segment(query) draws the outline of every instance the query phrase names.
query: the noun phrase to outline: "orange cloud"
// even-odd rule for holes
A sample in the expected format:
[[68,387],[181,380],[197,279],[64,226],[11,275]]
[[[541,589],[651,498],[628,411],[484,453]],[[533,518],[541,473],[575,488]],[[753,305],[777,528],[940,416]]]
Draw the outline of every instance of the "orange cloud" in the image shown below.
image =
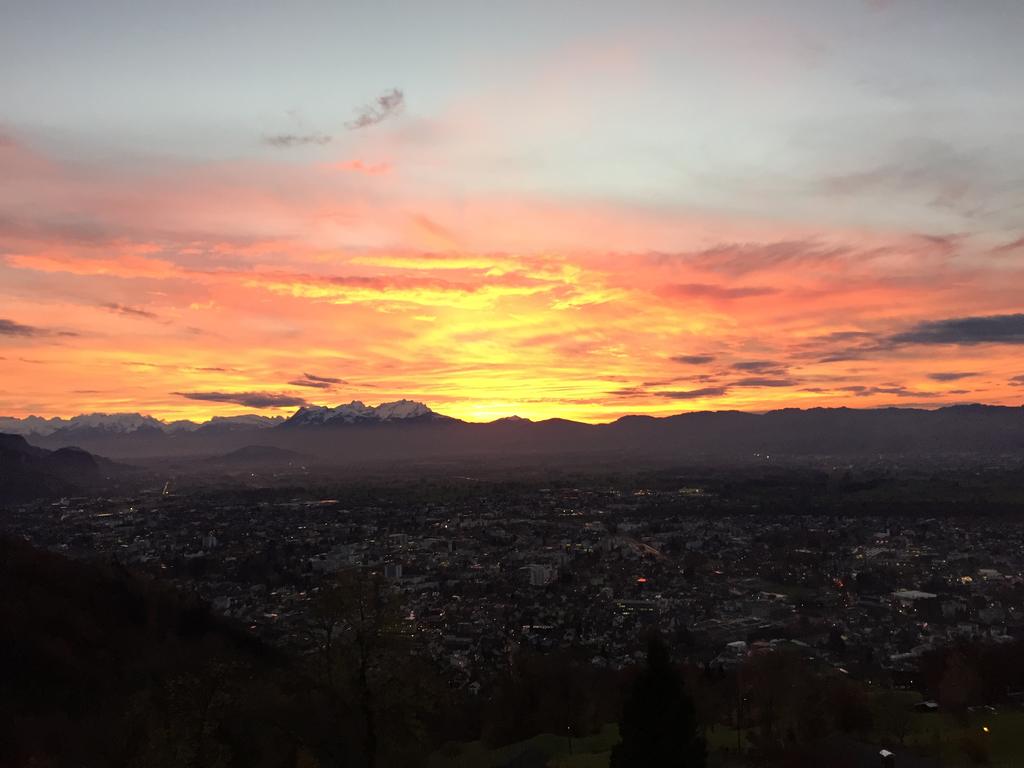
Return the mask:
[[[980,237],[923,237],[915,233],[824,229],[635,204],[452,193],[399,178],[404,174],[374,173],[372,164],[351,165],[343,178],[314,169],[243,162],[105,174],[61,165],[18,144],[0,147],[0,320],[3,327],[58,329],[60,333],[0,333],[0,413],[58,415],[97,410],[138,410],[173,419],[245,412],[247,399],[222,394],[275,393],[264,405],[286,412],[298,399],[313,399],[305,370],[339,383],[323,396],[339,400],[412,397],[462,418],[563,416],[601,422],[628,413],[666,414],[697,408],[767,408],[785,405],[934,405],[972,400],[1012,404],[1020,401],[1020,346],[1014,340],[915,344],[913,330],[944,319],[1019,313],[1024,267]],[[217,394],[185,399],[174,392]]]

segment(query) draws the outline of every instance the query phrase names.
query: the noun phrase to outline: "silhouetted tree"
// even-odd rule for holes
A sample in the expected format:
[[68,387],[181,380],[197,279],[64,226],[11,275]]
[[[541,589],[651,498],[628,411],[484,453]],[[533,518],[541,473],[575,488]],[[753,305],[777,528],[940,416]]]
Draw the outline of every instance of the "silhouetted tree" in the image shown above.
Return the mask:
[[624,705],[620,726],[621,743],[613,749],[609,768],[702,768],[706,761],[705,742],[699,733],[693,703],[684,689],[682,677],[671,663],[667,648],[658,636],[652,636],[648,645],[646,666],[638,676]]
[[917,721],[914,717],[909,705],[893,692],[889,691],[882,696],[877,703],[877,719],[883,734],[898,741],[900,746],[904,746],[908,735],[914,732]]
[[[313,694],[322,701],[310,720],[293,729],[296,733],[311,732],[302,738],[304,746],[317,747],[320,764],[359,768],[386,768],[415,765],[424,758],[425,720],[433,711],[433,675],[410,655],[407,640],[402,628],[397,597],[381,577],[352,569],[337,573],[334,583],[322,590],[314,607],[314,634],[320,652],[313,655]],[[325,722],[313,723],[317,717],[325,718]]]

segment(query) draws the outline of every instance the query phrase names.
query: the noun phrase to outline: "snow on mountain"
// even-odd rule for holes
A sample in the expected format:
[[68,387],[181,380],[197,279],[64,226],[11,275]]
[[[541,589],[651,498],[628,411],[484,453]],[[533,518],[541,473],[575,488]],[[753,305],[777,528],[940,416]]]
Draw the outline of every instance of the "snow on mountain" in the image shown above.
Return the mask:
[[144,428],[162,430],[166,427],[164,423],[152,417],[134,413],[109,414],[101,413],[93,413],[75,416],[62,425],[62,429],[73,431],[88,429],[98,429],[109,432],[125,434],[134,432]]
[[48,435],[61,428],[65,421],[58,418],[49,419],[36,416],[29,416],[22,419],[11,417],[0,417],[0,433],[16,434],[24,436],[33,435]]
[[376,417],[381,420],[389,420],[419,418],[436,414],[423,403],[403,399],[398,401],[380,404],[374,409]]
[[308,426],[312,425],[365,423],[375,421],[396,421],[421,418],[440,419],[446,418],[434,412],[422,403],[403,399],[398,401],[383,403],[376,406],[368,406],[359,400],[333,407],[323,406],[303,406],[285,423],[295,426]]
[[172,435],[195,432],[200,429],[233,430],[263,429],[285,424],[296,426],[382,422],[394,422],[418,419],[440,420],[449,418],[434,412],[423,403],[403,399],[369,406],[360,401],[334,406],[303,406],[287,420],[280,416],[271,417],[255,414],[221,417],[214,417],[208,421],[199,423],[188,420],[165,422],[152,417],[134,413],[105,414],[101,413],[84,414],[67,419],[30,416],[24,418],[0,417],[0,432],[27,436],[47,437],[59,432],[66,436],[82,435],[85,431],[124,435],[132,434],[141,430],[156,430]]
[[173,434],[187,432],[192,432],[199,428],[201,425],[195,422],[188,420],[177,420],[164,424],[163,431],[169,434]]
[[7,417],[0,417],[0,431],[24,435],[33,435],[46,436],[62,430],[73,432],[86,429],[98,429],[121,434],[128,434],[143,428],[163,429],[165,425],[157,419],[135,413],[111,414],[94,413],[78,415],[67,420],[59,417],[47,418],[29,416],[22,419]]
[[141,429],[154,429],[170,434],[192,432],[202,427],[211,426],[233,428],[268,428],[284,422],[283,417],[268,417],[256,414],[226,417],[213,417],[210,421],[198,423],[188,420],[178,420],[167,423],[150,416],[133,413],[108,414],[94,413],[80,415],[67,419],[58,417],[48,418],[29,416],[24,418],[0,417],[0,432],[31,436],[48,436],[60,431],[72,434],[86,430],[99,431],[116,434],[131,434]]
[[335,407],[321,406],[302,406],[286,421],[290,424],[304,426],[331,423],[349,423],[374,417],[374,409],[359,401],[353,401],[348,404],[339,405]]

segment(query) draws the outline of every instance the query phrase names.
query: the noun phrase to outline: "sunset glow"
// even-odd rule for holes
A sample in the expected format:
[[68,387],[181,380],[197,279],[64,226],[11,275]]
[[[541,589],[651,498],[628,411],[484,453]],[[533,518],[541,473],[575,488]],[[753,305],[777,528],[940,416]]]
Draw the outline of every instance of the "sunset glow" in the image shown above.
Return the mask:
[[[351,24],[302,43],[319,67],[339,70],[337,81],[286,60],[296,91],[277,78],[255,94],[228,54],[258,46],[276,25],[269,4],[235,35],[208,80],[193,74],[196,102],[175,104],[187,73],[167,73],[154,58],[112,75],[106,58],[84,72],[50,39],[34,55],[55,57],[50,73],[73,98],[31,98],[44,79],[0,32],[0,85],[8,101],[0,121],[0,415],[68,416],[84,412],[138,411],[169,420],[253,412],[251,393],[281,395],[264,413],[290,413],[296,404],[419,399],[444,414],[475,421],[510,416],[608,421],[624,414],[820,406],[935,406],[966,402],[1018,405],[1024,400],[1024,186],[1020,182],[1024,97],[1018,77],[999,65],[1016,41],[1009,30],[969,63],[951,46],[929,85],[919,79],[922,63],[897,56],[885,42],[903,30],[940,43],[953,30],[922,25],[927,9],[898,4],[851,4],[830,14],[780,13],[767,19],[773,42],[757,34],[758,25],[665,4],[657,20],[625,25],[611,5],[584,23],[540,35],[538,52],[525,61],[524,18],[489,19],[503,65],[470,66],[482,53],[478,43],[455,47],[423,41],[374,73],[375,58],[344,41]],[[125,118],[119,94],[150,73],[154,112]],[[205,37],[185,56],[198,68],[221,55]],[[970,119],[971,99],[998,105],[996,121]],[[139,41],[105,41],[126,67]],[[365,54],[370,76],[340,75]],[[670,21],[708,34],[665,35]],[[27,10],[22,30],[44,22]]]

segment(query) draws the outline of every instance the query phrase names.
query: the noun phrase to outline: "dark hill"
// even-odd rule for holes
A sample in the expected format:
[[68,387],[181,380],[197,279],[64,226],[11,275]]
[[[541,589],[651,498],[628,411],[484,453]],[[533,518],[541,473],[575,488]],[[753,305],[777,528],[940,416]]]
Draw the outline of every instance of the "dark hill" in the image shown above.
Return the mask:
[[243,632],[213,617],[203,603],[131,575],[118,566],[83,563],[34,549],[22,542],[0,537],[0,667],[4,672],[0,691],[0,766],[167,765],[205,765],[189,760],[202,745],[203,707],[218,688],[228,686],[229,671],[266,665],[272,656]]
[[209,458],[205,463],[209,466],[227,469],[238,468],[269,468],[295,466],[299,466],[309,461],[310,457],[296,451],[271,446],[249,445],[220,456]]
[[0,434],[0,502],[14,502],[43,497],[75,494],[93,486],[102,479],[100,462],[88,452],[74,447],[65,447],[52,451],[32,446],[20,435]]

